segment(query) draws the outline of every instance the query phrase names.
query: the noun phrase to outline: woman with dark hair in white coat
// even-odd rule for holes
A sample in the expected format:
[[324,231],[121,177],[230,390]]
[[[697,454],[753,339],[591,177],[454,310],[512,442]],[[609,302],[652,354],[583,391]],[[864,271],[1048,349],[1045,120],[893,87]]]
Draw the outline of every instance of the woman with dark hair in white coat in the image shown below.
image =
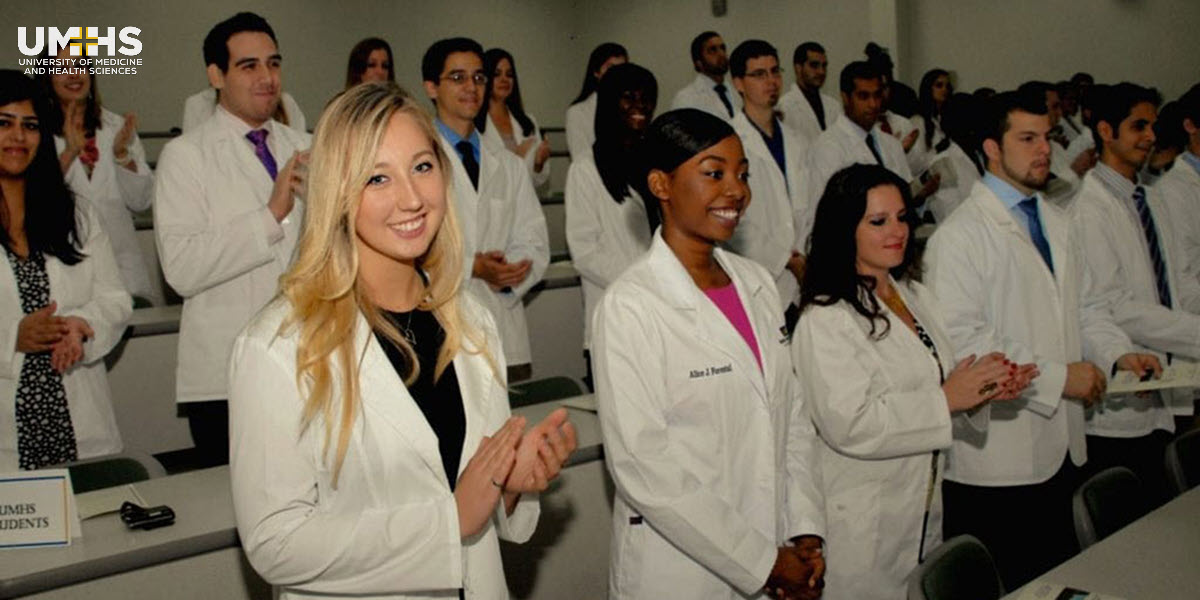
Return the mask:
[[590,154],[596,138],[595,132],[596,92],[600,80],[610,67],[628,62],[628,53],[624,47],[617,43],[607,42],[597,46],[590,54],[580,92],[567,109],[565,119],[565,131],[570,157],[573,161]]
[[490,138],[522,159],[531,176],[535,188],[546,189],[551,174],[549,161],[550,155],[549,141],[545,140],[534,118],[525,111],[520,90],[519,80],[512,55],[503,49],[493,48],[483,54],[484,70],[489,76],[485,86],[484,107],[476,116],[475,125],[480,134]]
[[[139,304],[162,304],[164,300],[157,267],[151,269],[143,254],[135,232],[132,214],[148,210],[153,198],[154,176],[146,160],[145,151],[136,131],[137,119],[133,112],[122,116],[102,107],[95,75],[62,68],[63,73],[41,76],[55,110],[50,124],[64,175],[68,185],[77,197],[85,199],[95,209],[108,236],[119,267],[123,285]],[[69,59],[68,49],[64,48],[57,58]]]
[[821,555],[823,514],[814,463],[815,435],[796,386],[774,280],[761,265],[718,248],[731,237],[748,202],[747,162],[736,132],[722,119],[697,109],[680,109],[660,115],[645,135],[639,181],[643,197],[657,199],[662,221],[647,252],[609,287],[595,315],[593,345],[599,413],[608,468],[616,485],[609,594],[614,599],[704,598],[753,599],[769,593],[804,599],[818,597],[824,564]]
[[957,362],[941,325],[937,306],[927,289],[911,279],[915,254],[912,232],[916,221],[907,183],[879,165],[853,165],[833,175],[817,208],[808,264],[802,286],[801,313],[791,352],[813,421],[822,440],[819,451],[826,511],[827,585],[824,599],[905,599],[905,577],[941,539],[941,482],[944,458],[940,452],[950,446],[953,428],[967,426],[986,432],[990,399],[1014,397],[1036,373],[1033,365],[1017,367],[998,353]]
[[438,598],[507,599],[498,538],[524,542],[533,532],[539,511],[536,493],[544,490],[575,446],[575,432],[561,409],[526,431],[524,418],[509,416],[501,346],[488,312],[460,290],[463,246],[453,210],[447,210],[449,165],[429,116],[392,83],[359,84],[333,100],[318,123],[311,156],[305,222],[294,264],[281,279],[279,296],[252,321],[236,342],[230,366],[231,488],[240,537],[251,565],[286,598]]
[[598,128],[594,152],[573,161],[568,172],[565,190],[565,234],[573,265],[580,275],[585,309],[584,338],[585,354],[590,347],[592,317],[605,289],[631,264],[648,249],[652,232],[643,198],[632,186],[632,174],[637,164],[636,150],[653,117],[657,101],[657,81],[648,70],[633,64],[623,64],[612,68],[598,90],[597,119],[603,126]]
[[0,241],[7,257],[0,271],[0,429],[0,472],[39,468],[121,451],[122,445],[112,407],[104,358],[121,338],[132,311],[131,297],[125,292],[107,235],[93,209],[83,199],[76,199],[65,184],[56,153],[52,129],[54,111],[35,82],[15,70],[0,70],[0,225]]

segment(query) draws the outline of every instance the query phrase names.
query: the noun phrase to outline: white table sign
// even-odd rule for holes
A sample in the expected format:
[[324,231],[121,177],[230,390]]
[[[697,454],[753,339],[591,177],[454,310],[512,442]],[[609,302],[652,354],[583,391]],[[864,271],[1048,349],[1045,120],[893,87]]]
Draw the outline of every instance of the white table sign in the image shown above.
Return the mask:
[[69,473],[66,469],[54,469],[0,474],[0,549],[7,549],[70,545],[72,538],[80,535],[78,516],[75,511],[74,500]]

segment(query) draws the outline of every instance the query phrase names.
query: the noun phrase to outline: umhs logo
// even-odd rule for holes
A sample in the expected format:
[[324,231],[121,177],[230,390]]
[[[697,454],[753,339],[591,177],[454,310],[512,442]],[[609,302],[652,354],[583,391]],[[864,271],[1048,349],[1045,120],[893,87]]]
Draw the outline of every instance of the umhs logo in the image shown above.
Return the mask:
[[[103,27],[75,26],[62,31],[56,27],[34,27],[34,44],[29,44],[29,27],[17,27],[18,48],[25,56],[37,56],[48,48],[49,55],[56,55],[63,48],[68,46],[70,57],[93,57],[100,56],[100,47],[105,48],[108,57],[114,56],[118,53],[127,56],[137,56],[142,50],[142,44],[138,37],[141,31],[138,27],[123,27],[118,33],[115,27]],[[121,44],[118,48],[118,40]]]

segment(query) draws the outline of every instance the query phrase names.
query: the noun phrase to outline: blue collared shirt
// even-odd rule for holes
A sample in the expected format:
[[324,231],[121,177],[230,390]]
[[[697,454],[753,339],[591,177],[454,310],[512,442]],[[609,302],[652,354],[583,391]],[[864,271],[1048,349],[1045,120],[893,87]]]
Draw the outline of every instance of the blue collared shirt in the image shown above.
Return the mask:
[[[434,122],[440,133],[449,143],[450,146],[456,148],[458,143],[464,141],[464,138],[458,134],[446,125],[439,119],[435,117]],[[474,157],[477,163],[480,161],[481,156],[480,141],[480,137],[477,130],[472,128],[470,135],[466,139],[472,146]]]
[[1198,157],[1194,154],[1189,151],[1185,151],[1182,155],[1183,161],[1190,165],[1194,169],[1200,174],[1200,157]]
[[[1029,219],[1025,212],[1018,207],[1019,203],[1028,198],[1010,184],[996,176],[989,171],[983,176],[982,181],[1000,200],[1016,221],[1023,226],[1024,231],[1028,234],[1030,227]],[[1039,205],[1039,220],[1041,218]]]

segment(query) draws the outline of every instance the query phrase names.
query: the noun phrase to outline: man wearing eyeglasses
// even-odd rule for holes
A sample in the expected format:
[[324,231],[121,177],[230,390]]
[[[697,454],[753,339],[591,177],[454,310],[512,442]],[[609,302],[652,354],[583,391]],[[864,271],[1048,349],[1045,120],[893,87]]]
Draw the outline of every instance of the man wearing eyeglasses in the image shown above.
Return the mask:
[[800,134],[782,125],[775,110],[783,87],[782,73],[776,49],[763,40],[749,40],[740,44],[733,52],[730,64],[733,84],[743,99],[743,107],[734,117],[732,123],[742,142],[749,164],[751,201],[729,244],[734,251],[760,263],[774,276],[781,298],[781,309],[786,311],[799,301],[799,282],[803,268],[803,240],[798,234],[798,220],[804,215],[801,177],[808,146]]
[[436,110],[435,125],[453,171],[452,200],[463,239],[465,284],[491,312],[500,332],[510,382],[528,378],[531,374],[531,353],[522,298],[529,289],[540,281],[549,261],[549,247],[546,223],[529,174],[521,160],[500,145],[479,134],[474,128],[474,117],[483,106],[487,75],[484,70],[482,46],[466,37],[439,40],[427,50],[422,60],[423,85]]
[[714,31],[705,31],[696,36],[691,43],[691,56],[694,68],[697,74],[694,80],[675,94],[670,109],[691,108],[701,110],[730,121],[741,108],[741,101],[727,84],[726,77],[729,67],[725,43],[719,34]]

